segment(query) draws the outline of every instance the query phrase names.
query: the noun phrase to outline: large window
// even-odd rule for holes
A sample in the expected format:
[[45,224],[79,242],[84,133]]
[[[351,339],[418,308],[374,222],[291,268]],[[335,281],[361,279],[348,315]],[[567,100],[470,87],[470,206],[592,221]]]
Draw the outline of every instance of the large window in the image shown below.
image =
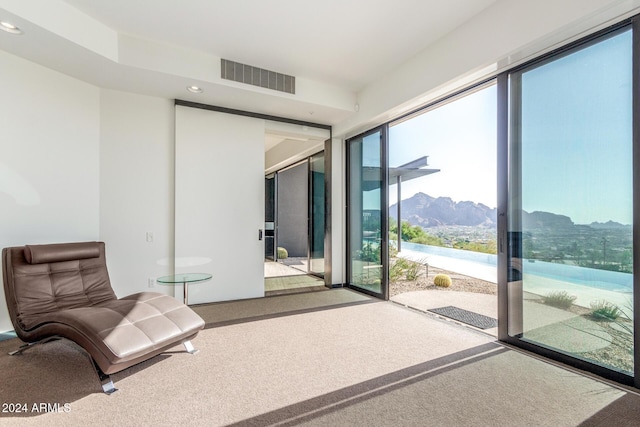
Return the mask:
[[[457,243],[442,219],[424,208],[439,197],[456,207],[456,198],[467,207],[476,205],[496,215],[495,241],[487,219],[480,227],[488,233],[479,237],[484,252],[497,261],[498,339],[640,388],[640,352],[634,341],[640,322],[634,315],[640,305],[634,271],[640,257],[635,248],[640,225],[633,219],[640,215],[640,189],[635,183],[640,175],[640,140],[640,98],[640,36],[640,17],[633,18],[497,75],[497,85],[486,82],[425,109],[348,140],[348,281],[351,286],[384,297],[389,295],[389,277],[394,278],[394,253],[403,258],[419,249],[433,266],[445,250],[459,252],[445,246]],[[466,231],[461,249],[480,250],[463,224],[455,224],[456,231]],[[494,167],[498,185],[483,181]],[[495,211],[490,199],[494,193],[498,197]],[[492,148],[491,137],[497,142],[497,150]]]
[[510,130],[508,194],[509,275],[508,280],[509,313],[508,334],[512,338],[631,376],[634,370],[633,315],[633,238],[632,83],[632,32],[628,27],[509,74],[510,106]]

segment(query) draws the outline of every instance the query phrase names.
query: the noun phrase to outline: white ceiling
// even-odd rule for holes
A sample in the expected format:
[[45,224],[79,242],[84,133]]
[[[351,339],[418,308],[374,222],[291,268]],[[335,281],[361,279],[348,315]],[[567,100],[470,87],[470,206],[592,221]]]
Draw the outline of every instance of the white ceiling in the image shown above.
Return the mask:
[[[21,37],[0,33],[0,48],[7,51],[98,86],[168,98],[175,98],[333,125],[348,119],[353,114],[360,90],[373,83],[497,0],[330,0],[310,2],[298,0],[182,0],[37,0],[26,2],[0,0],[0,20],[14,21],[26,31]],[[220,57],[296,76],[297,95],[286,94],[220,79],[218,66]],[[194,83],[204,88],[205,92],[196,96],[185,91],[185,87]]]
[[65,0],[71,5],[122,33],[190,48],[235,61],[356,90],[374,81],[414,55],[431,43],[467,20],[489,5],[495,0],[325,0],[321,1],[281,0],[262,1],[252,0],[107,0]]

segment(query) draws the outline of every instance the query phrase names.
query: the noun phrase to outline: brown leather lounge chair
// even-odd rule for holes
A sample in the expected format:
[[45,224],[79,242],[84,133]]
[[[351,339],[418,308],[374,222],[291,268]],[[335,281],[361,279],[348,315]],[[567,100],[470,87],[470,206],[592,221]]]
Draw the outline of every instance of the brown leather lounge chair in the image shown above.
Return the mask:
[[6,248],[2,250],[4,290],[9,313],[17,336],[27,344],[11,354],[19,354],[31,345],[59,338],[66,338],[76,343],[88,352],[93,361],[105,393],[109,394],[116,391],[109,375],[151,358],[182,342],[189,353],[196,353],[190,341],[204,326],[204,321],[187,306],[169,296],[158,293],[144,292],[118,299],[111,288],[105,260],[105,246],[103,242],[84,242],[59,244],[37,245]]

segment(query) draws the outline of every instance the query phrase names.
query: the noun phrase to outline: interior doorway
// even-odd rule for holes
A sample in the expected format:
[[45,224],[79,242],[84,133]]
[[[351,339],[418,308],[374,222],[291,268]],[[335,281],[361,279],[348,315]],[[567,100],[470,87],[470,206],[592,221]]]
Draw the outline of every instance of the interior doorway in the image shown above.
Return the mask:
[[325,202],[324,179],[324,153],[317,153],[265,177],[265,296],[326,289],[323,278],[324,268],[324,206]]

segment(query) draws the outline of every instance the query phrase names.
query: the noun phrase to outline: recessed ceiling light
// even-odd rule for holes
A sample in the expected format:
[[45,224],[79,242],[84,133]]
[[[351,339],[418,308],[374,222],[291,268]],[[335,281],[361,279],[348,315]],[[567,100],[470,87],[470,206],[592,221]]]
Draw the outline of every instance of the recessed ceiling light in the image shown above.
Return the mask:
[[198,86],[192,85],[191,86],[187,86],[187,90],[190,92],[195,93],[202,93],[203,91],[203,89]]
[[8,22],[2,21],[0,21],[0,29],[12,34],[23,34],[22,30],[18,27]]

